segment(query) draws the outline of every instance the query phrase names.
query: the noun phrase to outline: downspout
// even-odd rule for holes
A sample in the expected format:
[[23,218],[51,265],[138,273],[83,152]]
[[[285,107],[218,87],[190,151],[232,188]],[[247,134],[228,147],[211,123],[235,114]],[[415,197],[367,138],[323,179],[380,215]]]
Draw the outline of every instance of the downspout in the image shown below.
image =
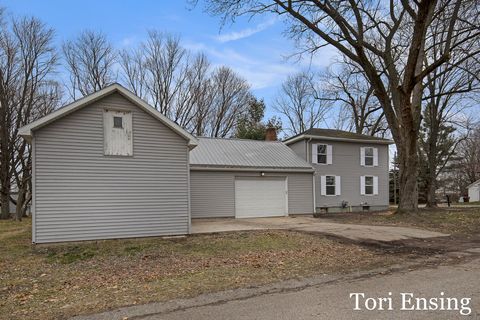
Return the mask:
[[[313,200],[313,212],[315,215],[316,211],[316,182],[315,184],[316,178],[316,171],[313,172],[312,180],[312,184]],[[307,139],[309,140],[305,140],[306,142],[306,158],[307,162],[311,163],[313,161],[309,160],[311,161],[308,160],[312,158],[311,157],[309,158],[308,154],[308,150],[310,150],[310,154],[312,149],[313,148],[309,147],[312,140],[312,138]]]

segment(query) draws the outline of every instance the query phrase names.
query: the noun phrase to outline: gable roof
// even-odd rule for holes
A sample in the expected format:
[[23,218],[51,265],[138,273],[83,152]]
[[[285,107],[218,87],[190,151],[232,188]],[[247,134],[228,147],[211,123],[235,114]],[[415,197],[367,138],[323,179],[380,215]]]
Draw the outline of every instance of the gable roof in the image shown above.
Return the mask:
[[341,141],[353,142],[366,143],[387,144],[391,144],[395,143],[392,140],[361,134],[346,131],[330,129],[313,128],[307,130],[284,141],[287,145],[296,142],[300,140],[312,138],[319,138],[324,140]]
[[480,185],[480,179],[476,181],[467,186],[467,188],[474,187],[472,186]]
[[28,140],[32,138],[33,131],[43,127],[96,101],[116,92],[117,92],[144,111],[148,113],[182,137],[188,141],[188,146],[193,149],[197,144],[196,138],[170,119],[169,119],[136,95],[119,84],[115,83],[103,89],[84,97],[58,109],[51,113],[43,117],[24,126],[19,129],[19,135]]
[[190,164],[192,168],[213,168],[248,169],[260,171],[265,170],[288,170],[313,172],[313,167],[295,154],[294,151],[283,143],[278,141],[266,141],[235,139],[227,139],[198,137],[198,147],[190,152]]

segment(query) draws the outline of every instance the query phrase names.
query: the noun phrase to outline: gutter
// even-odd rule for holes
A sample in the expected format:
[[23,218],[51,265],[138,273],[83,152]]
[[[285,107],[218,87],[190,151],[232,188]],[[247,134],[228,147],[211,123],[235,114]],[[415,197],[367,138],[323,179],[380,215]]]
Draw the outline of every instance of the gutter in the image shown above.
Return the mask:
[[285,144],[288,145],[304,139],[315,139],[329,141],[335,141],[352,142],[356,143],[377,144],[385,144],[387,145],[394,144],[394,140],[380,140],[358,139],[342,138],[312,135],[301,135],[296,137],[289,140],[284,141]]
[[190,165],[190,171],[229,171],[235,172],[233,171],[248,172],[282,172],[289,173],[287,172],[294,173],[313,173],[315,170],[312,168],[268,168],[246,167],[216,167],[202,166]]

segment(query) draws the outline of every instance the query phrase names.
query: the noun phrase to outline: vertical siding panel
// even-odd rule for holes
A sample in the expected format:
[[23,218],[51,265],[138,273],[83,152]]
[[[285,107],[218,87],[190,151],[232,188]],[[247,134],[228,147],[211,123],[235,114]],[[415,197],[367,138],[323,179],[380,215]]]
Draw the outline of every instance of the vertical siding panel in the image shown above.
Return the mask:
[[[35,132],[34,154],[35,158],[35,222],[36,242],[47,242],[183,234],[188,233],[189,218],[188,205],[188,149],[186,141],[156,119],[134,105],[118,93],[114,93],[42,128]],[[117,108],[132,112],[133,124],[133,156],[105,156],[103,137],[103,108]]]

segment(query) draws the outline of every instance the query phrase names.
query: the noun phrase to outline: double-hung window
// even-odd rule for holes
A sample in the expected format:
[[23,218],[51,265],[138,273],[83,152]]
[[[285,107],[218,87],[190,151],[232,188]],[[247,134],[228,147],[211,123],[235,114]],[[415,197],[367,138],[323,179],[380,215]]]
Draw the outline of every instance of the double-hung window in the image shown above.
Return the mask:
[[332,145],[321,143],[314,144],[316,143],[312,144],[312,163],[325,165],[329,165],[332,164]]
[[374,177],[372,176],[365,176],[365,195],[373,195],[374,193]]
[[325,144],[317,144],[317,163],[322,164],[327,164],[327,145]]
[[374,167],[378,166],[378,149],[374,147],[361,147],[360,150],[360,162],[361,166]]
[[366,147],[365,150],[365,165],[368,166],[373,166],[374,164],[374,148],[370,147]]
[[361,176],[360,179],[360,187],[361,195],[378,195],[378,176]]
[[336,176],[326,176],[326,195],[336,195],[335,177]]
[[321,176],[320,186],[321,188],[321,195],[324,196],[336,196],[341,195],[341,177],[339,176],[330,175]]

